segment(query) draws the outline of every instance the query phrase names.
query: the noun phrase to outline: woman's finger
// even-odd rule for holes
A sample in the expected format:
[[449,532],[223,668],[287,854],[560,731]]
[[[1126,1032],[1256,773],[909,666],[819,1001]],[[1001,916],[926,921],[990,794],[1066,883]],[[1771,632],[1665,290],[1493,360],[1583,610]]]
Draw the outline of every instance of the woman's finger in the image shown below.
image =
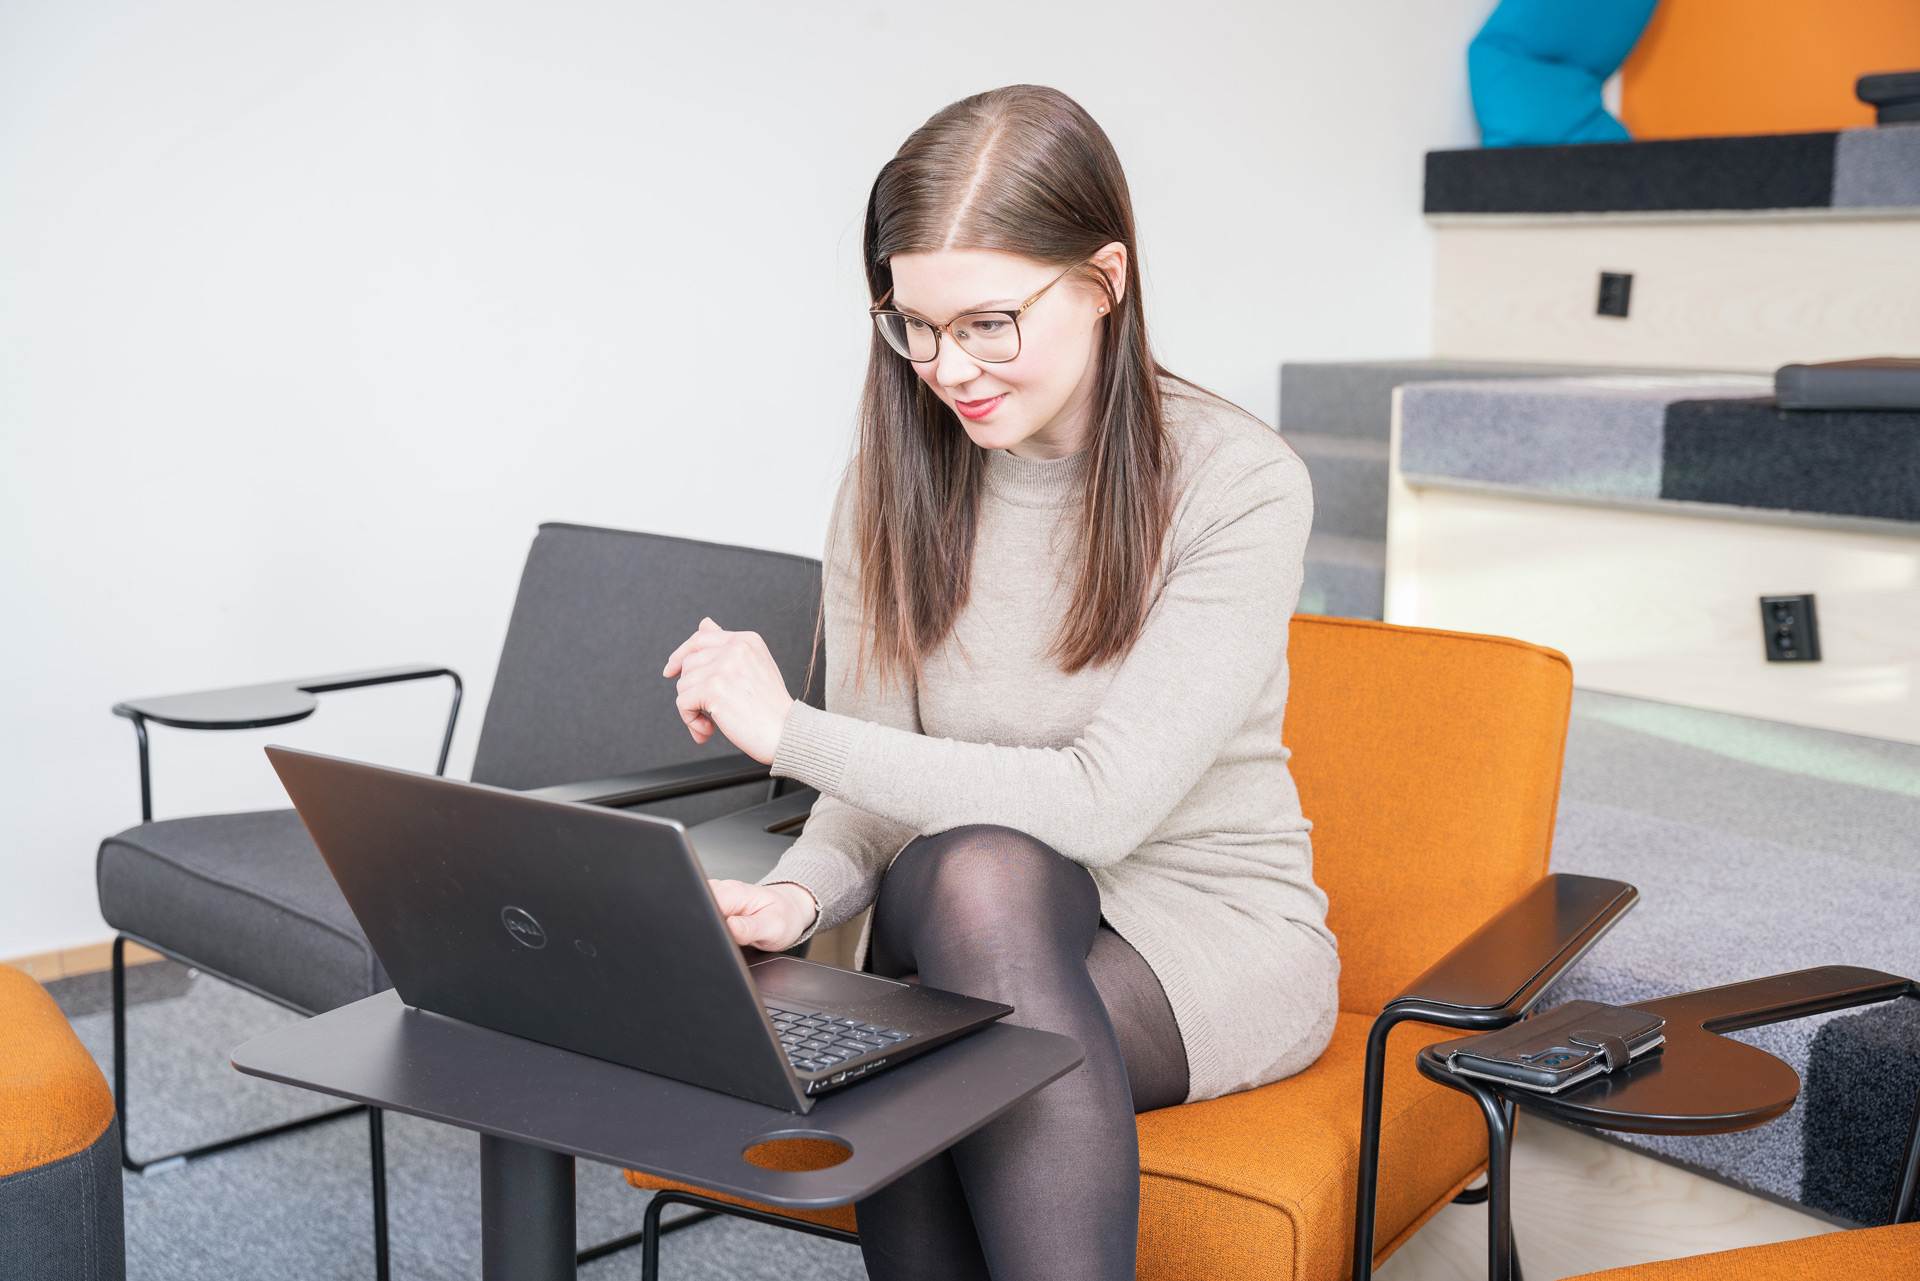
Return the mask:
[[676,693],[675,705],[678,713],[697,743],[705,743],[718,728],[706,706],[702,691],[696,687],[691,688],[684,680]]
[[709,618],[703,618],[698,630],[671,653],[663,670],[663,676],[669,679],[679,675],[679,668],[686,655],[722,644],[731,636]]

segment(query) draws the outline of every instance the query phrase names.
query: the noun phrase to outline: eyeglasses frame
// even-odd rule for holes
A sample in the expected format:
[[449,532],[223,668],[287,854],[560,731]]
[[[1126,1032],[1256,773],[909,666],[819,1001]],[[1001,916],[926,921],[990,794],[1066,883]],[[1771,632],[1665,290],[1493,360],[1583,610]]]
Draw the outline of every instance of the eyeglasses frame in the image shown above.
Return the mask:
[[[883,306],[893,293],[892,285],[869,312],[877,327],[881,316],[894,315],[930,326],[936,333],[934,353],[924,360],[916,360],[887,343],[890,349],[911,363],[920,364],[931,363],[939,358],[939,343],[942,335],[952,339],[957,347],[970,358],[985,363],[1009,363],[1018,358],[1023,348],[1024,338],[1018,324],[1019,317],[1057,284],[1078,269],[1079,263],[1069,267],[1040,289],[1011,309],[982,309],[964,312],[943,324]],[[976,316],[1005,316],[1014,324],[1016,335],[1016,350],[1012,356],[999,360],[992,360],[972,354],[952,333],[952,326],[967,318]]]

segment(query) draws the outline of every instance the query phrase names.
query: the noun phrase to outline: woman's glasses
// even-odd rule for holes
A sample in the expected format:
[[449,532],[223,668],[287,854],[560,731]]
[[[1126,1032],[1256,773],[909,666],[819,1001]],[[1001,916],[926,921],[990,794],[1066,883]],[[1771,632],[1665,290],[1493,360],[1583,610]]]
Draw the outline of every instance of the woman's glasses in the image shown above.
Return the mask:
[[880,334],[891,348],[913,363],[928,363],[937,358],[941,334],[947,334],[964,353],[984,363],[1007,363],[1019,356],[1022,342],[1017,318],[1075,269],[1070,267],[1013,309],[969,312],[941,325],[913,315],[883,308],[891,289],[870,312]]

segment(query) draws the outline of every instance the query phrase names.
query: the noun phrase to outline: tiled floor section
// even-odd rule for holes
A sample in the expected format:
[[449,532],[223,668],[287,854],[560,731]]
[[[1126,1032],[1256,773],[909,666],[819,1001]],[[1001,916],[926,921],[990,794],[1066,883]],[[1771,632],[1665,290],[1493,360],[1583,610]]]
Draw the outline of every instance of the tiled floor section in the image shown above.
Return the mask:
[[[1747,1193],[1579,1131],[1522,1116],[1514,1157],[1516,1237],[1526,1281],[1550,1281],[1602,1269],[1792,1239],[1834,1230],[1835,1224]],[[1486,1206],[1446,1207],[1376,1273],[1380,1281],[1484,1281],[1487,1274]]]

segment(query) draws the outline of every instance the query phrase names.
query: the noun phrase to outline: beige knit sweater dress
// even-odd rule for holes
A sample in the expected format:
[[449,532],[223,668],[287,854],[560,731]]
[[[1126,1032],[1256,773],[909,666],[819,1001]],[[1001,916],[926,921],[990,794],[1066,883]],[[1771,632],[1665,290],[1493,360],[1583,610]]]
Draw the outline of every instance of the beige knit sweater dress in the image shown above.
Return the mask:
[[1191,1100],[1206,1099],[1283,1078],[1312,1064],[1333,1034],[1339,965],[1281,732],[1288,687],[1287,626],[1300,589],[1313,501],[1306,466],[1266,424],[1217,399],[1168,382],[1165,405],[1177,457],[1175,510],[1150,619],[1132,651],[1118,662],[1068,675],[1046,654],[1071,599],[1085,455],[1043,462],[990,452],[978,523],[969,600],[949,637],[925,662],[918,687],[853,678],[862,635],[850,489],[843,485],[830,537],[825,571],[826,711],[795,703],[772,768],[823,793],[804,832],[766,880],[800,883],[820,902],[819,929],[842,923],[873,902],[889,862],[913,838],[975,823],[1023,830],[1091,871],[1106,921],[1142,955],[1162,982],[1188,1054]]

